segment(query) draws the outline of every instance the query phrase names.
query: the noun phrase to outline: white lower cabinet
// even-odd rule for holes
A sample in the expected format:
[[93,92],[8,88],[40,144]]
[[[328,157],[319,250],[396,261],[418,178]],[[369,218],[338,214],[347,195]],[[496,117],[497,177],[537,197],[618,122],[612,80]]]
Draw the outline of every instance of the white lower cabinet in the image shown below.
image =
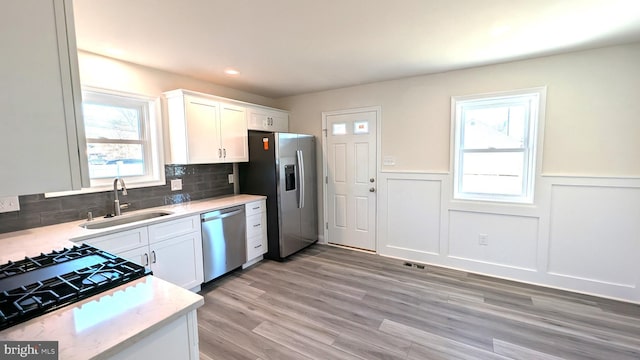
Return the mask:
[[[151,269],[155,276],[185,288],[190,289],[201,285],[203,281],[202,249],[201,248],[202,243],[200,234],[191,233],[160,242],[150,244],[150,253]],[[189,262],[184,260],[189,258]]]
[[181,317],[154,331],[144,338],[115,355],[110,357],[111,360],[138,359],[177,359],[194,360],[199,359],[198,329],[196,311],[194,310]]
[[247,252],[247,262],[242,266],[245,268],[258,262],[263,259],[263,254],[268,251],[267,232],[266,200],[262,200],[260,201],[252,202],[245,205],[246,219],[246,230]]
[[187,289],[198,291],[204,279],[203,270],[202,244],[200,226],[200,217],[197,215],[120,232],[87,240],[84,242],[149,268],[157,277]]

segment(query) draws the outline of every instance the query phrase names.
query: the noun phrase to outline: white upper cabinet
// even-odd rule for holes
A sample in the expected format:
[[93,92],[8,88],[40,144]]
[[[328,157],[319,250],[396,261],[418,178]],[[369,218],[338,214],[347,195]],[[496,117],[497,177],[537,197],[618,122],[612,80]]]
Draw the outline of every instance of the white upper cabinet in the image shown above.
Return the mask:
[[184,90],[175,90],[166,93],[169,121],[170,163],[177,164],[227,163],[248,161],[247,125],[246,108],[223,102],[212,96]]
[[220,103],[220,120],[221,146],[223,150],[223,154],[224,162],[244,162],[248,161],[248,139],[246,113],[246,108],[230,104]]
[[3,173],[0,196],[7,196],[79,189],[89,184],[84,135],[81,113],[81,96],[71,1],[61,0],[11,0],[3,2],[0,14],[0,47],[2,51],[0,58],[0,125],[0,167]]
[[260,107],[248,107],[248,128],[251,130],[258,130],[274,132],[288,132],[289,124],[289,116],[287,112],[262,108]]

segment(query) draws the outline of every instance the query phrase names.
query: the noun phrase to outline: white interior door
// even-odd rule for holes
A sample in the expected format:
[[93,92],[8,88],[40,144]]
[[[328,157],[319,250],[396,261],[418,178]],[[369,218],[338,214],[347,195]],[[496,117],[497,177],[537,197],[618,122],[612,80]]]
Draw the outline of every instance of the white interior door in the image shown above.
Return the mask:
[[371,109],[366,109],[325,114],[326,135],[327,207],[326,215],[327,219],[328,242],[343,245],[370,250],[376,250],[375,216],[376,212],[376,142],[377,121],[378,111]]

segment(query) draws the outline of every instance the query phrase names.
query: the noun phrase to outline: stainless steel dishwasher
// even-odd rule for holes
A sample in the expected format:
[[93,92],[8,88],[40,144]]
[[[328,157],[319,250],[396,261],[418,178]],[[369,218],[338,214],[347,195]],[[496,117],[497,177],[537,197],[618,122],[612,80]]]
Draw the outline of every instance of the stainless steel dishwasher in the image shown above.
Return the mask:
[[240,266],[246,262],[246,225],[245,206],[242,205],[209,212],[201,215],[204,269],[204,281],[207,282],[228,272]]

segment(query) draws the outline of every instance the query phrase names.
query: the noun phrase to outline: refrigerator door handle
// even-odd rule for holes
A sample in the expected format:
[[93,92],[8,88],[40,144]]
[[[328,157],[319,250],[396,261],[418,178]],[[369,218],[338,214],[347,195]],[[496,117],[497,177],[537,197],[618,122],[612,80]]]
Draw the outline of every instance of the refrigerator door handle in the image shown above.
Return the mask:
[[298,199],[298,208],[304,208],[305,188],[304,165],[304,158],[302,150],[297,150],[296,153],[298,165],[298,194],[299,198]]

